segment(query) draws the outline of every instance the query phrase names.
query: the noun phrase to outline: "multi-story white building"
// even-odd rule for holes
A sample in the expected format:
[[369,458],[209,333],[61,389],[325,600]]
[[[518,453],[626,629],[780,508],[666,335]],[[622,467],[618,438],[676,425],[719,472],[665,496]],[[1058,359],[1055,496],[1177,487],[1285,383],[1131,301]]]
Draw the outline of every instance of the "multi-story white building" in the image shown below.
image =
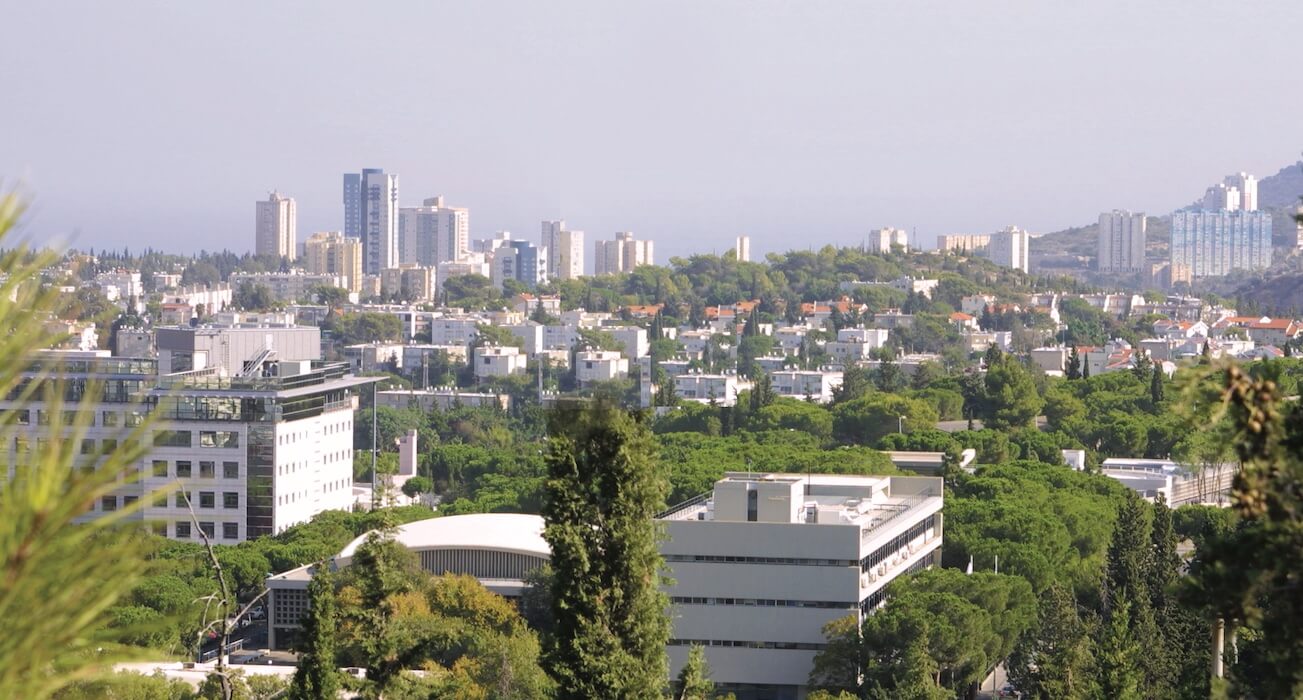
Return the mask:
[[828,645],[823,626],[852,614],[862,619],[885,602],[887,584],[904,574],[939,565],[942,540],[943,479],[932,477],[893,477],[728,473],[708,492],[660,515],[666,533],[661,548],[672,583],[666,588],[671,603],[670,678],[679,673],[693,644],[703,646],[717,690],[754,693],[754,697],[793,700],[804,696],[815,656]]
[[1025,231],[1010,225],[1003,230],[990,236],[989,251],[989,258],[998,265],[1029,272],[1029,245],[1030,235]]
[[462,260],[441,262],[437,265],[436,278],[436,289],[441,293],[444,282],[450,278],[468,275],[476,275],[487,278],[491,278],[491,267],[488,258],[484,253],[473,253],[465,255]]
[[873,351],[884,346],[888,341],[891,332],[886,328],[844,328],[839,330],[836,341],[830,341],[825,344],[825,350],[832,359],[842,364],[851,363],[866,359],[870,356]]
[[1223,182],[1208,188],[1201,203],[1201,208],[1208,210],[1246,211],[1256,211],[1258,207],[1258,184],[1255,177],[1243,172],[1225,177]]
[[735,240],[734,250],[735,258],[738,262],[751,262],[751,252],[750,247],[751,241],[749,236],[745,235],[738,235]]
[[286,272],[232,273],[229,279],[232,287],[237,289],[245,282],[258,286],[265,286],[276,300],[288,303],[294,303],[303,300],[311,300],[317,287],[332,287],[347,288],[351,283],[348,277],[332,274],[316,274],[304,272],[298,269]]
[[297,255],[296,218],[296,204],[294,199],[273,191],[269,195],[267,200],[256,202],[256,254],[294,259]]
[[297,326],[291,323],[258,323],[210,324],[193,327],[160,327],[155,329],[159,374],[165,374],[220,367],[232,373],[244,372],[247,364],[268,352],[274,353],[277,359],[288,361],[321,360],[320,328],[307,326]]
[[308,273],[343,278],[345,282],[343,288],[355,293],[360,291],[363,274],[362,255],[362,246],[360,240],[344,236],[341,232],[320,232],[312,235],[305,242],[304,266]]
[[[103,353],[65,353],[41,358],[57,357],[54,375],[64,383],[66,395],[81,402],[62,404],[63,413],[54,417],[41,396],[20,408],[0,399],[0,410],[17,412],[18,437],[8,465],[30,445],[65,436],[75,415],[87,426],[78,449],[88,462],[128,440],[141,440],[148,448],[137,467],[141,478],[103,496],[85,515],[88,520],[117,510],[179,483],[179,492],[146,503],[139,514],[162,534],[179,540],[198,539],[200,529],[216,542],[231,543],[275,533],[327,509],[347,509],[351,503],[353,388],[375,380],[348,376],[346,365],[304,361],[278,361],[265,355],[241,377],[220,366],[173,374],[158,374],[159,364],[152,360],[108,357]],[[155,421],[146,435],[138,432],[148,417]],[[98,383],[99,395],[91,399],[85,390]]]
[[417,263],[429,267],[436,267],[439,263],[460,261],[470,248],[469,229],[469,209],[445,206],[442,195],[425,199],[420,207],[405,207],[400,210],[400,236],[403,261]]
[[647,355],[650,349],[650,345],[646,329],[638,326],[611,326],[600,329],[610,334],[615,340],[623,345],[623,355],[630,360],[636,360]]
[[809,399],[819,403],[827,403],[832,400],[834,390],[841,386],[844,372],[827,370],[779,370],[769,373],[773,392],[781,396],[802,399]]
[[568,230],[564,221],[543,221],[541,227],[541,246],[549,251],[547,272],[549,277],[555,279],[577,279],[584,275],[584,231]]
[[525,241],[509,241],[507,245],[497,248],[491,255],[491,279],[496,286],[502,288],[507,280],[516,280],[531,288],[547,282],[549,251],[546,247],[538,247]]
[[576,378],[581,385],[586,385],[595,382],[607,381],[627,377],[629,373],[629,360],[616,351],[594,350],[585,350],[576,354],[575,363]]
[[1270,213],[1263,211],[1202,210],[1190,211],[1175,211],[1172,216],[1170,251],[1172,268],[1188,272],[1190,277],[1223,276],[1234,270],[1254,270],[1270,267],[1272,254],[1272,219]]
[[740,392],[751,389],[751,383],[734,374],[705,374],[693,373],[674,376],[675,393],[678,398],[699,403],[715,403],[721,406],[730,406],[734,405]]
[[649,240],[635,240],[633,232],[618,232],[613,241],[595,241],[595,267],[594,274],[598,275],[630,272],[640,265],[654,265],[654,242]]
[[908,251],[908,232],[902,229],[888,227],[886,228],[872,230],[865,241],[865,251],[877,254],[886,254],[892,251],[894,245]]
[[380,270],[397,265],[400,260],[398,233],[398,176],[386,174],[383,169],[364,169],[360,174],[345,174],[343,192],[345,215],[345,236],[360,238],[363,248],[363,266],[365,274],[378,275]]
[[124,270],[116,270],[96,274],[95,283],[110,301],[127,300],[132,298],[141,299],[145,293],[140,272]]
[[385,298],[396,297],[406,302],[419,303],[434,300],[435,290],[434,270],[414,263],[404,263],[394,268],[387,268],[381,272],[381,293]]
[[1119,210],[1099,214],[1098,223],[1097,250],[1097,266],[1100,271],[1139,271],[1144,267],[1146,238],[1146,218],[1143,212],[1137,213]]
[[477,379],[485,379],[493,377],[502,377],[525,373],[527,365],[527,356],[515,347],[489,346],[482,346],[474,350],[474,371]]
[[511,397],[505,394],[466,391],[451,387],[444,388],[429,388],[422,390],[386,390],[377,392],[377,406],[397,409],[416,408],[424,412],[437,410],[446,411],[458,406],[471,407],[495,407],[502,410],[509,410]]

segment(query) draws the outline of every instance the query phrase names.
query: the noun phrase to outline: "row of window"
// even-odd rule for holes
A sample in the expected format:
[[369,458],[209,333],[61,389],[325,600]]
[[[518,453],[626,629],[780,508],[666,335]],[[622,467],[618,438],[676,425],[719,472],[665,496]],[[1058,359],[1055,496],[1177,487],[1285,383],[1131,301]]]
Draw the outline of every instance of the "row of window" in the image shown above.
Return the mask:
[[[100,506],[101,511],[106,512],[110,512],[118,510],[119,504],[119,497],[115,495],[106,495],[101,497]],[[129,507],[138,500],[138,497],[133,495],[121,496],[121,504],[123,508]]]
[[[190,478],[194,476],[193,462],[189,460],[176,460],[171,475],[177,478]],[[210,479],[216,478],[216,461],[211,461],[202,460],[198,462],[199,468],[198,474],[199,478]],[[223,461],[222,466],[222,478],[229,479],[238,479],[240,475],[239,463],[235,461]],[[170,461],[163,459],[152,460],[152,472],[154,477],[168,477]]]
[[798,650],[820,651],[826,648],[828,644],[816,643],[765,641],[739,640],[708,640],[670,639],[668,644],[672,646],[689,646],[696,645],[706,647],[724,647],[762,649]]
[[[192,535],[192,521],[177,521],[174,525],[174,536],[178,539],[190,539]],[[221,523],[222,540],[239,540],[239,524],[232,522]],[[208,521],[199,521],[199,529],[209,538],[216,538],[216,530],[215,523]]]
[[[97,423],[93,415],[89,425],[98,425],[102,427],[136,427],[143,423],[146,415],[142,412],[121,412],[108,410],[99,412],[99,419]],[[30,425],[34,412],[37,425],[50,425],[54,412],[41,409],[33,410],[27,409],[14,410],[16,424],[23,425]],[[79,412],[74,410],[64,410],[61,417],[63,425],[71,425],[77,422]]]
[[803,608],[852,610],[856,608],[856,603],[833,601],[817,601],[773,599],[703,597],[677,597],[671,597],[672,604],[687,605],[712,605]]
[[860,561],[862,571],[867,572],[889,559],[895,554],[908,547],[909,543],[925,536],[928,529],[938,527],[940,514],[935,514],[916,523],[905,532],[898,535]]
[[[196,502],[194,492],[190,492],[190,501],[195,504],[201,509],[212,509],[216,507],[216,492],[210,491],[200,491]],[[226,509],[238,509],[240,500],[239,492],[222,492],[222,507]],[[175,505],[179,508],[185,508],[187,493],[179,490],[175,495]]]
[[663,556],[666,562],[698,562],[752,564],[768,564],[810,566],[847,567],[857,564],[856,560],[779,557],[761,557],[706,555],[680,555],[668,554]]
[[[240,448],[240,433],[233,431],[199,431],[199,448]],[[162,430],[154,432],[154,445],[166,447],[193,447],[193,431],[191,431]]]

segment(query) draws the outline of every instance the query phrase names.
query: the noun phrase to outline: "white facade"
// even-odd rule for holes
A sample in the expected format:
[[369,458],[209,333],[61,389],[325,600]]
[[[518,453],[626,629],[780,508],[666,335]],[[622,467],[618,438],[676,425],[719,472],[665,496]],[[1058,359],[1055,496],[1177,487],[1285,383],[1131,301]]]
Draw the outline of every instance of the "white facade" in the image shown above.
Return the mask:
[[1097,263],[1099,271],[1138,271],[1143,268],[1145,260],[1146,230],[1146,218],[1143,212],[1135,213],[1119,210],[1101,213],[1098,220]]
[[678,375],[674,377],[676,396],[681,399],[701,403],[713,402],[722,406],[733,406],[740,392],[751,388],[751,384],[734,374],[694,374]]
[[989,246],[989,256],[992,261],[1002,266],[1029,272],[1029,245],[1030,235],[1025,231],[1013,226],[1008,226],[1002,231],[991,235]]
[[1247,211],[1256,211],[1258,207],[1258,184],[1255,177],[1243,172],[1225,177],[1223,182],[1208,188],[1201,203],[1202,208],[1208,210]]
[[666,536],[661,548],[672,584],[666,588],[671,604],[670,676],[674,677],[683,666],[692,644],[703,646],[713,681],[722,686],[757,686],[763,697],[796,698],[803,696],[816,654],[828,644],[822,628],[830,622],[853,614],[862,618],[884,603],[886,586],[900,575],[939,564],[942,539],[942,479],[933,477],[878,477],[727,473],[709,493],[661,514]]
[[576,378],[582,386],[593,382],[610,381],[616,379],[627,377],[629,373],[629,360],[622,356],[618,351],[589,350],[576,353],[575,366]]
[[476,349],[474,355],[474,366],[475,374],[478,379],[484,379],[492,377],[501,377],[524,373],[527,365],[527,356],[521,353],[519,348],[513,347],[483,346]]
[[885,328],[844,328],[838,331],[837,341],[830,341],[825,344],[825,350],[832,359],[841,363],[854,362],[868,358],[874,350],[881,348],[888,342],[890,331]]
[[866,240],[865,247],[867,252],[882,254],[890,253],[894,245],[907,250],[909,246],[908,241],[908,231],[889,227],[871,231]]
[[736,238],[734,247],[735,257],[738,262],[751,262],[750,237],[746,235],[741,235]]
[[255,251],[257,255],[295,258],[297,254],[296,221],[296,203],[294,199],[283,196],[278,192],[274,191],[269,193],[268,200],[256,202],[256,242]]
[[398,176],[385,174],[382,170],[365,170],[361,177],[360,207],[361,217],[361,238],[363,245],[363,265],[365,274],[378,275],[382,269],[396,266],[400,260],[398,233]]
[[567,230],[565,221],[543,221],[541,227],[541,246],[548,250],[548,276],[552,279],[577,279],[584,275],[584,231]]
[[771,385],[774,392],[781,396],[802,399],[808,398],[818,403],[827,403],[832,400],[834,390],[843,383],[843,371],[791,370],[778,370],[770,373]]
[[633,232],[618,232],[612,241],[595,241],[594,274],[598,275],[630,272],[640,265],[654,265],[654,242],[649,240],[635,240]]
[[349,277],[335,274],[313,274],[296,270],[285,273],[234,273],[229,277],[231,286],[236,289],[245,282],[258,286],[267,287],[273,297],[278,301],[293,303],[313,297],[314,290],[319,287],[337,287],[347,289],[351,283]]
[[636,360],[647,355],[650,349],[650,345],[646,329],[638,326],[618,326],[614,327],[605,327],[600,329],[610,334],[617,342],[623,343],[624,348],[623,355],[630,360]]

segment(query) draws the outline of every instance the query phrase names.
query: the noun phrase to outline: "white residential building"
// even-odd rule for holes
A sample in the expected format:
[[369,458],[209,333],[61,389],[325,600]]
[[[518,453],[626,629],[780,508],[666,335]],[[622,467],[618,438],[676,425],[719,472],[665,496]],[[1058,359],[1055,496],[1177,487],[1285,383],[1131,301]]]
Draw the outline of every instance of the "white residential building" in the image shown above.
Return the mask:
[[1097,266],[1100,271],[1107,272],[1123,271],[1128,272],[1139,271],[1144,267],[1146,239],[1146,218],[1143,212],[1137,213],[1119,210],[1099,214],[1098,223],[1097,250]]
[[527,366],[527,356],[515,347],[489,346],[482,346],[474,350],[474,368],[477,379],[486,379],[492,377],[502,377],[524,373]]
[[607,333],[624,346],[623,355],[630,360],[636,360],[647,355],[650,349],[650,345],[646,329],[638,326],[608,326],[600,329]]
[[297,256],[296,215],[296,201],[273,190],[269,195],[267,200],[256,202],[256,240],[255,251],[257,255],[281,257],[293,259]]
[[1024,272],[1029,272],[1029,246],[1030,234],[1014,226],[1010,226],[997,233],[990,235],[989,256],[992,261],[999,265],[1020,270]]
[[1209,187],[1201,203],[1201,208],[1208,210],[1243,211],[1256,211],[1258,207],[1258,184],[1255,177],[1243,172],[1225,177],[1222,183]]
[[629,360],[618,352],[601,350],[587,350],[576,353],[575,364],[576,378],[581,385],[585,385],[595,382],[607,381],[627,377],[629,373]]
[[303,265],[308,273],[329,275],[345,279],[345,283],[342,288],[354,293],[360,291],[363,276],[362,249],[360,240],[345,236],[340,232],[320,232],[312,235],[305,241]]
[[419,390],[383,390],[376,393],[377,406],[397,409],[415,408],[425,412],[437,410],[446,411],[459,405],[465,407],[495,407],[504,411],[510,408],[510,396],[505,394],[466,391],[451,387],[444,387]]
[[694,373],[674,376],[676,396],[683,400],[705,403],[713,402],[722,406],[730,406],[734,405],[740,392],[751,389],[751,383],[734,374],[702,374]]
[[818,403],[829,403],[832,399],[834,390],[843,383],[843,371],[807,370],[780,370],[769,373],[773,391],[780,396],[802,399],[808,398]]
[[421,207],[404,207],[400,212],[403,261],[417,263],[429,267],[437,267],[440,263],[460,261],[470,248],[469,233],[469,210],[465,208],[447,207],[442,196],[424,199]]
[[595,249],[594,274],[598,275],[630,272],[640,265],[654,265],[654,242],[649,240],[635,240],[633,232],[618,232],[612,241],[595,241]]
[[307,273],[300,270],[293,270],[289,272],[233,273],[229,277],[231,288],[238,289],[246,282],[254,285],[267,287],[273,298],[279,301],[290,303],[312,298],[317,287],[337,287],[347,289],[351,282],[347,276],[332,274],[319,274]]
[[661,549],[672,583],[666,588],[671,604],[670,677],[677,676],[693,644],[703,647],[713,680],[721,691],[746,689],[757,697],[794,700],[804,696],[815,656],[828,645],[823,629],[829,623],[852,614],[861,620],[885,602],[888,583],[905,574],[939,565],[943,531],[943,486],[940,477],[884,477],[727,473],[710,492],[660,514],[666,533]]
[[734,247],[735,259],[739,262],[751,262],[751,251],[750,247],[751,243],[750,237],[746,235],[740,235],[736,237]]
[[844,328],[838,331],[837,340],[827,342],[824,347],[830,358],[839,363],[845,364],[857,362],[868,358],[874,350],[881,348],[888,342],[890,331],[886,328]]
[[543,221],[541,227],[541,246],[548,249],[548,277],[554,279],[577,279],[584,275],[584,232],[568,230],[564,221],[557,221]]
[[902,229],[888,227],[886,228],[872,230],[866,239],[865,244],[866,253],[885,254],[892,251],[893,246],[897,246],[908,251],[908,232]]

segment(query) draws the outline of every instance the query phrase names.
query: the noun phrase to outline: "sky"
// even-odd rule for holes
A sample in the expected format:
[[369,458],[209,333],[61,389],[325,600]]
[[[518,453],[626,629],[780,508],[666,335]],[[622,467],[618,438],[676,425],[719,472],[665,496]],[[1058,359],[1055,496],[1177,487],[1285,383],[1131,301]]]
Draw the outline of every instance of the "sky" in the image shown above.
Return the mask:
[[753,254],[860,242],[867,231],[887,225],[910,229],[926,247],[941,233],[987,233],[1012,224],[1039,233],[1092,222],[1103,209],[1124,208],[1162,214],[1189,203],[1226,174],[1243,170],[1264,177],[1299,159],[1303,144],[1303,4],[1300,0],[1092,2],[766,1],[475,2],[97,2],[0,0],[0,189],[17,188],[32,200],[22,234],[36,241],[90,248],[153,247],[172,252],[253,248],[255,202],[275,188],[297,200],[298,236],[342,228],[341,174],[374,166],[398,175],[403,206],[441,193],[449,205],[469,207],[472,239],[503,230],[536,241],[542,219],[563,218],[592,241],[625,230],[656,241],[657,259],[730,249],[737,234],[751,235]]

